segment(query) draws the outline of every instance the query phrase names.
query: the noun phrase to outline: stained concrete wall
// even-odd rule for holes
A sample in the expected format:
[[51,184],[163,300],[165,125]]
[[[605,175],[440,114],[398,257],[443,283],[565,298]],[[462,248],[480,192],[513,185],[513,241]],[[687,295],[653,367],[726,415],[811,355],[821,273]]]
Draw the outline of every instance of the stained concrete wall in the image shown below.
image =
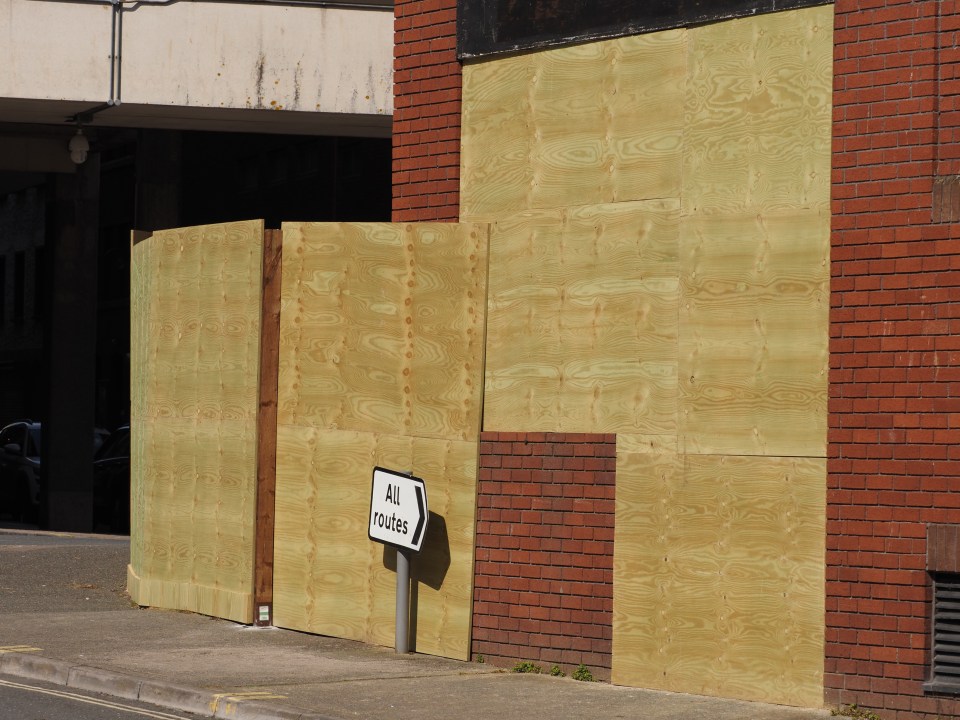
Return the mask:
[[[178,115],[187,121],[201,111],[262,111],[253,115],[259,124],[284,124],[276,115],[302,113],[353,117],[363,126],[384,126],[388,134],[392,103],[392,63],[393,15],[390,11],[211,2],[187,2],[161,5],[148,2],[123,6],[121,27],[120,106],[109,111],[112,125],[169,126]],[[106,4],[0,0],[0,109],[5,119],[36,122],[64,120],[57,112],[75,111],[110,99],[113,10]],[[249,116],[240,118],[245,130],[255,131]],[[364,123],[362,116],[381,120]]]

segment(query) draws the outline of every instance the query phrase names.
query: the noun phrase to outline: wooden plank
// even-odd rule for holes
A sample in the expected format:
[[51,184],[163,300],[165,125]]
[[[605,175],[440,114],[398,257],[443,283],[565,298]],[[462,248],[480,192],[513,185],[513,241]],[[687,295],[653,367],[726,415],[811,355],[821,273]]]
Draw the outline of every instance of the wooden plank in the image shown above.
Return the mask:
[[817,706],[822,702],[824,582],[825,459],[765,458],[629,453],[619,454],[614,575],[614,648],[612,673],[614,683],[803,706]]
[[486,430],[503,431],[615,432],[655,436],[676,435],[678,203],[669,201],[651,201],[549,211],[528,211],[499,221],[492,230],[487,371],[485,385],[484,425]]
[[521,210],[675,197],[680,195],[681,144],[686,63],[686,30],[675,30],[516,56],[492,62],[464,66],[461,167],[461,219],[490,220]]
[[802,207],[829,211],[832,96],[833,10],[829,5],[698,27],[689,31],[690,73],[684,106],[683,187],[684,213],[722,212],[775,212]]
[[431,514],[423,551],[413,560],[411,574],[415,586],[411,622],[416,652],[468,660],[471,618],[477,442],[318,429],[281,425],[278,434],[278,467],[274,623],[283,627],[389,646],[394,642],[395,552],[366,538],[372,466],[376,465],[412,472],[425,479]]
[[810,210],[777,215],[721,216],[706,214],[685,218],[680,228],[682,251],[680,333],[680,405],[681,447],[690,453],[824,457],[826,451],[829,279],[829,216]]
[[[254,604],[257,609],[256,624],[270,624],[272,613],[276,474],[277,396],[279,352],[282,232],[278,230],[265,230],[264,235],[262,300],[260,347],[259,403],[257,441],[257,490],[254,562]],[[267,606],[267,617],[263,618],[258,610],[263,606]]]
[[141,604],[196,611],[248,623],[252,621],[253,566],[263,226],[260,221],[161,231],[134,248],[135,305],[139,316],[146,319],[132,338],[132,384],[136,396],[131,413],[135,446],[140,454],[131,464],[141,489],[134,502],[142,515],[139,564],[132,565]]

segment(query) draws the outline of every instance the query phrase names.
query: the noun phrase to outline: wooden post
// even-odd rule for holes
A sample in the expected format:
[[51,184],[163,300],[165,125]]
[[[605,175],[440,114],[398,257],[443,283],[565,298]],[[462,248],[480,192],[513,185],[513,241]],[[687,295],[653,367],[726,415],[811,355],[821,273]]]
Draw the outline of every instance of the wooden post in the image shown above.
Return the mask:
[[278,379],[282,230],[265,230],[264,238],[258,424],[257,491],[256,524],[254,562],[254,621],[257,626],[272,626],[276,466]]

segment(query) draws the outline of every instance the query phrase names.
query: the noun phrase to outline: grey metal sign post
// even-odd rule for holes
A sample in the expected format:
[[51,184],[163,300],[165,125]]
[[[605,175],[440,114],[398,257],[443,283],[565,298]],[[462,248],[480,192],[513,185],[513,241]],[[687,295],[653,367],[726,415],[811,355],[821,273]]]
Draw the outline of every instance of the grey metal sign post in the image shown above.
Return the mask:
[[409,607],[410,585],[409,573],[410,561],[406,550],[397,548],[396,598],[395,635],[395,653],[400,654],[405,654],[409,652]]
[[376,467],[373,471],[368,536],[371,540],[393,546],[397,549],[396,624],[395,646],[397,654],[406,654],[409,650],[409,621],[410,565],[411,555],[420,550],[426,531],[428,516],[427,496],[424,481],[412,475]]

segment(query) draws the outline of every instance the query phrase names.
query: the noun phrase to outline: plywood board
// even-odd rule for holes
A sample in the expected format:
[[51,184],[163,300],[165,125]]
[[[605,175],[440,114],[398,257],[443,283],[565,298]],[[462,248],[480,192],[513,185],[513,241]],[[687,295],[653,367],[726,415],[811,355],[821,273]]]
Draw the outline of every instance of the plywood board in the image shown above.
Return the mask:
[[647,434],[651,436],[676,435],[676,391],[678,272],[678,208],[675,201],[655,201],[606,205],[558,211],[528,211],[499,221],[491,231],[491,254],[487,373],[485,385],[484,428],[493,431],[543,431]]
[[470,653],[475,495],[478,444],[472,442],[283,426],[279,429],[275,585],[275,623],[283,627],[384,645],[393,645],[395,627],[395,552],[367,539],[372,467],[376,465],[414,473],[425,480],[431,516],[422,552],[413,559],[412,646],[419,652],[466,660]]
[[800,207],[829,210],[833,41],[833,6],[826,6],[769,14],[694,28],[689,31],[689,75],[684,105],[683,180],[683,213],[775,212]]
[[425,479],[431,512],[424,549],[414,561],[413,644],[417,651],[462,659],[469,657],[476,480],[483,377],[488,228],[482,225],[285,224],[281,310],[274,604],[276,625],[392,646],[394,638],[395,554],[366,537],[371,476],[374,465],[416,473]]
[[521,210],[675,197],[679,196],[684,89],[686,72],[686,30],[676,30],[569,47],[464,66],[460,214],[464,220],[488,220]]
[[618,453],[614,582],[613,679],[614,683],[802,706],[819,706],[822,702],[824,584],[825,461],[821,459],[691,456],[657,453]]
[[248,473],[255,471],[248,456],[256,444],[255,425],[238,421],[210,422],[191,420],[168,420],[149,427],[150,442],[148,470],[144,478],[145,490],[144,558],[138,573],[141,579],[140,604],[193,611],[243,622],[252,622],[252,611],[254,482]]
[[681,447],[688,453],[825,457],[826,447],[829,281],[829,215],[815,211],[798,211],[776,215],[714,216],[706,213],[684,219],[681,225],[680,392]]
[[138,578],[131,588],[140,604],[195,611],[243,622],[252,621],[253,546],[254,538],[263,223],[255,221],[158,232],[133,247],[132,293],[135,316],[132,331],[132,474],[134,529],[131,576]]
[[278,422],[288,424],[367,432],[465,439],[475,437],[479,427],[487,266],[487,227],[482,225],[317,224],[284,224],[283,283]]

